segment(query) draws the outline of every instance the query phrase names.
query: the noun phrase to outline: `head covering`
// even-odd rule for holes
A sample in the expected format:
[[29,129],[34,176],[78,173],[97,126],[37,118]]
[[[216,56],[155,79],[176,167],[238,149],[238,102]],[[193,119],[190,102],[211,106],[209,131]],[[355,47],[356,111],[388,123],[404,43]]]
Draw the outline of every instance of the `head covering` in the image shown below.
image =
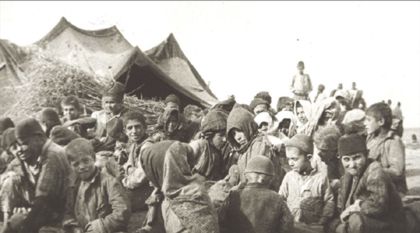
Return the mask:
[[273,123],[273,120],[271,116],[268,112],[262,112],[258,114],[257,114],[254,119],[254,120],[257,124],[259,128],[263,122],[267,123],[270,129]]
[[232,110],[227,119],[227,139],[228,141],[234,148],[239,149],[239,144],[235,141],[230,132],[235,128],[242,131],[245,135],[249,142],[258,132],[258,128],[257,124],[254,120],[254,115],[247,110],[241,107],[237,107]]
[[340,138],[338,142],[338,152],[339,156],[350,155],[352,155],[358,153],[363,153],[367,151],[366,141],[364,137],[360,135],[356,134],[351,134],[349,135],[345,135]]
[[309,120],[310,120],[312,113],[312,105],[310,101],[304,100],[297,100],[294,105],[294,112],[297,117],[297,111],[298,105],[302,106],[303,110],[305,114],[308,119]]
[[285,96],[278,98],[277,109],[277,111],[280,111],[288,105],[293,105],[294,100],[292,98]]
[[296,125],[297,123],[297,117],[292,113],[294,112],[288,111],[279,111],[275,116],[276,120],[275,124],[277,129],[279,125],[283,120],[287,119],[290,119],[291,123],[291,125]]
[[296,134],[296,135],[291,138],[292,139],[286,139],[284,142],[285,147],[293,147],[298,148],[302,151],[308,154],[313,154],[313,140],[309,136],[302,134]]
[[272,99],[269,93],[270,92],[264,91],[257,93],[254,98],[259,98],[264,100],[267,101],[267,102],[270,106],[272,102]]
[[274,176],[274,166],[270,159],[268,157],[261,155],[255,155],[249,160],[246,166],[245,173],[249,173],[251,172],[255,173],[259,173],[267,175]]
[[78,138],[81,136],[79,135],[73,131],[65,127],[61,126],[55,126],[51,131],[50,137],[52,141],[59,145],[64,146],[66,145],[74,139]]
[[226,100],[220,102],[213,106],[212,109],[216,109],[221,110],[229,114],[230,112],[233,108],[236,103],[236,101],[234,97],[232,96]]
[[176,103],[179,107],[181,104],[181,102],[179,98],[174,94],[171,94],[166,97],[164,103],[165,101],[165,105],[166,104],[170,102]]
[[167,129],[167,125],[171,116],[176,116],[178,120],[178,122],[182,122],[183,118],[182,119],[182,115],[179,110],[180,109],[174,108],[166,108],[162,114],[158,119],[158,125],[162,126],[165,132]]
[[[95,152],[93,147],[90,141],[86,139],[82,138],[77,138],[73,140],[65,147],[65,152],[67,157],[70,158],[74,158],[76,157],[88,155],[93,157],[95,156]],[[68,159],[71,160],[73,159]]]
[[0,118],[0,136],[6,129],[14,127],[14,124],[12,120],[8,117],[2,117],[4,118]]
[[352,122],[364,120],[364,119],[366,115],[365,111],[364,111],[360,109],[353,109],[349,111],[345,113],[345,115],[342,122],[344,124],[348,124]]
[[44,135],[45,137],[45,134],[40,124],[33,118],[28,118],[21,121],[16,125],[16,129],[15,134],[16,138],[25,139],[31,137],[35,135]]
[[333,126],[328,126],[323,128],[315,133],[314,140],[316,145],[319,150],[326,150],[333,151],[337,150],[338,145],[338,141],[341,136],[339,129],[336,126],[332,125]]
[[266,104],[268,108],[270,106],[269,102],[267,100],[260,98],[255,98],[251,101],[250,105],[249,105],[252,110],[254,110],[255,107],[261,104]]
[[227,121],[228,115],[224,112],[216,110],[211,110],[206,116],[205,115],[201,124],[201,130],[203,133],[210,132],[217,132],[222,130],[226,130],[227,125]]
[[107,90],[104,92],[103,93],[102,97],[106,97],[105,96],[114,98],[116,101],[121,102],[122,102],[123,98],[124,98],[125,86],[119,82],[115,82],[112,87]]
[[2,141],[2,146],[3,150],[7,150],[12,144],[16,142],[15,129],[16,128],[9,128],[5,130],[1,136],[2,138],[1,143]]

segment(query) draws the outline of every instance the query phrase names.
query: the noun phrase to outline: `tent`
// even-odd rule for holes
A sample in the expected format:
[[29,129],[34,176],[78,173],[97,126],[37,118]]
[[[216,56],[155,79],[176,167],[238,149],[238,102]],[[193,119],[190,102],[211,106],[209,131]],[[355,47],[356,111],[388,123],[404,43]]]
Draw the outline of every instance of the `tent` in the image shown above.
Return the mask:
[[111,80],[115,80],[126,84],[126,93],[136,95],[139,97],[163,99],[168,95],[172,93],[178,95],[184,104],[193,104],[205,107],[211,106],[214,102],[205,96],[198,94],[196,90],[191,86],[185,85],[185,82],[180,82],[179,78],[175,78],[166,73],[138,48],[129,43],[115,26],[108,28],[97,30],[83,30],[73,25],[63,17],[57,25],[45,36],[35,44],[42,48],[45,52],[70,65],[78,67],[94,77],[101,82],[106,82]]
[[188,89],[192,94],[198,97],[211,105],[218,103],[217,97],[213,93],[197,71],[185,55],[181,48],[179,44],[172,33],[171,33],[166,40],[161,43],[157,46],[145,52],[166,74],[184,87]]

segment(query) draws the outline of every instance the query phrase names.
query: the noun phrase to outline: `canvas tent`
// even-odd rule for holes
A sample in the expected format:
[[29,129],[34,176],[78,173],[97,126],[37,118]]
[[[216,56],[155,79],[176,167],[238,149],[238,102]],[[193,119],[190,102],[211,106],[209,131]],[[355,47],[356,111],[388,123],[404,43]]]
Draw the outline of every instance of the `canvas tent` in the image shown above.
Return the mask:
[[157,98],[162,99],[172,93],[178,95],[184,104],[194,104],[205,107],[211,106],[214,102],[202,95],[197,94],[196,90],[175,78],[168,75],[137,47],[135,47],[129,43],[115,26],[99,30],[83,30],[73,25],[63,17],[58,24],[45,36],[35,44],[42,48],[48,54],[66,63],[79,68],[95,77],[98,81],[105,82],[113,79],[126,84],[126,93],[134,94],[140,97],[149,98]]
[[171,33],[166,40],[161,43],[157,46],[145,52],[166,74],[184,87],[188,89],[194,95],[198,97],[211,105],[216,104],[218,101],[216,97],[209,88],[208,86],[194,67],[185,55],[181,48],[179,44],[172,33]]

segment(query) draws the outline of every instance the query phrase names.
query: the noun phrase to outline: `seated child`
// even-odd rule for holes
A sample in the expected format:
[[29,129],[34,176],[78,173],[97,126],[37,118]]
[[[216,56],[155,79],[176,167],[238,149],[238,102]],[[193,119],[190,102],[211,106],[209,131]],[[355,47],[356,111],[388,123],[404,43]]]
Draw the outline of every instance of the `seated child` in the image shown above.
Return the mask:
[[76,181],[74,186],[73,195],[68,195],[66,213],[63,224],[64,228],[68,231],[78,229],[84,232],[114,232],[125,231],[127,227],[130,214],[130,208],[126,200],[122,185],[112,176],[100,171],[95,165],[95,153],[91,144],[87,139],[79,138],[70,142],[65,149],[66,155],[76,175]]
[[289,140],[285,141],[286,155],[290,166],[292,170],[286,174],[280,188],[279,195],[284,198],[296,222],[295,226],[302,226],[306,227],[306,225],[301,223],[325,225],[333,216],[335,204],[333,194],[326,174],[322,173],[311,167],[310,158],[313,153],[313,142],[310,137],[302,134],[297,134]]
[[269,158],[261,155],[255,155],[248,163],[245,172],[247,183],[245,187],[241,190],[232,192],[230,198],[230,204],[227,210],[226,219],[220,219],[222,225],[221,229],[226,230],[225,232],[236,233],[244,233],[253,232],[264,233],[291,232],[293,228],[293,218],[286,204],[278,194],[269,188],[270,182],[275,173],[273,164]]

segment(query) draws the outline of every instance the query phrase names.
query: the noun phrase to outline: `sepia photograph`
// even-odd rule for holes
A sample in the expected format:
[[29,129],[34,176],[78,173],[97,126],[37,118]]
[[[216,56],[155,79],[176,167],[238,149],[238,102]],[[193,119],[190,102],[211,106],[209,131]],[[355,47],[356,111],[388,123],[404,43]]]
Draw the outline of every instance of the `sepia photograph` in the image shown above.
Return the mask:
[[420,1],[0,1],[0,233],[420,233],[420,72]]

